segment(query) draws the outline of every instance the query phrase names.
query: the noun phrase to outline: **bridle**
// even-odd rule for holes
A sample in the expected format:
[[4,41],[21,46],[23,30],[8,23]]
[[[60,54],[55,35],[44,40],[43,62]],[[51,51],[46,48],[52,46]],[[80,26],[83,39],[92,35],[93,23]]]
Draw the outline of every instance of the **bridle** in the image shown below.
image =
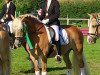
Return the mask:
[[[96,29],[94,33],[88,33],[88,36],[92,37],[95,36],[96,37],[100,37],[99,32],[98,34],[98,29],[100,25],[100,17],[97,17],[96,20],[97,24],[93,26],[97,28]],[[91,36],[92,34],[93,36]]]

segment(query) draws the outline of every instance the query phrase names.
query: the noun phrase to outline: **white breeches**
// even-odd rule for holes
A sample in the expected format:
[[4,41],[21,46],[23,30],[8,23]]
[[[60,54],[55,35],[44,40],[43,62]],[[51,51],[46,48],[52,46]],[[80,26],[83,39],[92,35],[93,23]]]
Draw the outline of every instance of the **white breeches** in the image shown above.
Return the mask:
[[55,41],[58,41],[59,39],[59,26],[55,25],[50,26],[54,29],[55,33]]
[[10,33],[13,33],[12,25],[12,21],[8,21],[7,24],[9,27]]

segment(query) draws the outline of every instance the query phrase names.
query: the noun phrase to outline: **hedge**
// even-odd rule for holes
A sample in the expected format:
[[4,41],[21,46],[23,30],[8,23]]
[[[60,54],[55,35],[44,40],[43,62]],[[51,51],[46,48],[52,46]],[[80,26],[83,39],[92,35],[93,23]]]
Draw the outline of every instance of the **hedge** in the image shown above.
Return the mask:
[[[73,2],[70,1],[60,2],[60,9],[61,13],[60,17],[68,17],[66,16],[73,18],[87,18],[88,17],[87,14],[88,13],[100,12],[100,0],[98,0],[86,1],[86,2],[81,0],[77,0]],[[30,12],[37,13],[36,10],[38,10],[40,8],[43,1],[44,0],[14,0],[15,5],[16,3],[17,10],[15,11],[20,11],[22,15],[23,14],[26,13],[32,13]],[[3,4],[2,0],[0,0],[1,4],[0,2],[0,11],[2,8],[2,4]]]
[[95,0],[91,2],[85,2],[81,0],[82,1],[72,2],[61,2],[60,4],[61,6],[60,11],[61,9],[61,17],[67,17],[68,14],[68,17],[79,18],[87,18],[87,16],[88,18],[87,13],[91,13],[100,12],[100,0]]

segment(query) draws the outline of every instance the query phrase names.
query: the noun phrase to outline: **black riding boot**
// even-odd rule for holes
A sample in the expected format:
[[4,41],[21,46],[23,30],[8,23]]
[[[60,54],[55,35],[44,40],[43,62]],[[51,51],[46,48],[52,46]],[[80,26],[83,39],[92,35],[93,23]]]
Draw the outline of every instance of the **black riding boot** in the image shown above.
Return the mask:
[[15,37],[13,33],[9,33],[10,39],[10,45],[11,49],[16,49],[15,44],[14,46],[15,38]]
[[60,63],[61,63],[61,45],[60,41],[61,40],[55,42],[55,44],[57,49],[57,53],[58,53],[56,56],[57,61]]

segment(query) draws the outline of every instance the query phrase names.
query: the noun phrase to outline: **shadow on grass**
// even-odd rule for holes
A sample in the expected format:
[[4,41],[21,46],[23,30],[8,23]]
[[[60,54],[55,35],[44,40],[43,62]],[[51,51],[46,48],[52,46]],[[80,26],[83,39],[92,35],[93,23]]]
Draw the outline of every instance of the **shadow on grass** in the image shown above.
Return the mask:
[[[47,68],[47,72],[49,72],[59,70],[66,70],[66,67],[55,67],[53,68]],[[34,69],[29,69],[31,70],[21,71],[19,72],[21,73],[27,74],[30,73],[34,73]],[[58,74],[61,75],[66,75],[64,74]],[[57,73],[56,75],[58,75]],[[40,70],[41,72],[41,69]]]
[[65,70],[67,68],[65,67],[58,67],[50,68],[52,67],[48,68],[47,67],[47,72],[58,70]]

